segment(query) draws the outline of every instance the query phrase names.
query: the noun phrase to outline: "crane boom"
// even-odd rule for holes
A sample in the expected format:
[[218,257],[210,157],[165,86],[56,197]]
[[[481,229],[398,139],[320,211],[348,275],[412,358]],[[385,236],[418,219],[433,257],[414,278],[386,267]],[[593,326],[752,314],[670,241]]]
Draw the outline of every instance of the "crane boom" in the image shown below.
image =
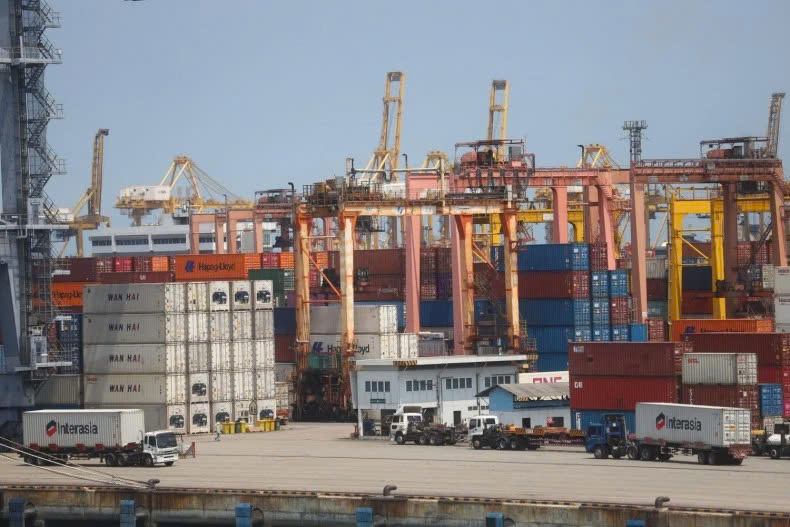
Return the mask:
[[772,93],[769,111],[769,115],[768,126],[766,135],[767,139],[766,152],[766,157],[771,158],[777,158],[782,102],[786,93],[782,92]]
[[[403,98],[405,86],[405,74],[401,72],[388,72],[386,76],[385,94],[383,100],[383,112],[381,133],[379,144],[367,165],[365,170],[380,170],[384,171],[397,169],[400,150],[403,103]],[[397,175],[393,172],[392,180],[397,182]],[[394,117],[394,134],[390,129]],[[397,91],[397,95],[392,94]]]
[[[489,106],[489,115],[487,137],[489,141],[496,139],[506,139],[509,96],[509,81],[505,80],[493,80],[491,84]],[[504,159],[504,145],[500,145],[495,148],[494,154],[496,159],[500,160]],[[497,115],[499,118],[499,129],[495,131]],[[498,94],[501,94],[501,101],[498,102]]]
[[88,206],[88,216],[101,216],[101,203],[103,179],[103,165],[104,137],[109,136],[109,129],[102,128],[98,130],[94,138],[92,168],[91,191],[90,200]]

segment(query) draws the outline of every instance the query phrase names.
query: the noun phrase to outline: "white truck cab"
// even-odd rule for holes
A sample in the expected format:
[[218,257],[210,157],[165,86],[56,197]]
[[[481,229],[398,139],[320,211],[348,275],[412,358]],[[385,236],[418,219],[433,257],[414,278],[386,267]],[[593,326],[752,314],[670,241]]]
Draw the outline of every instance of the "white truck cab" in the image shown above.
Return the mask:
[[487,427],[499,424],[498,416],[493,415],[479,415],[472,417],[470,417],[468,423],[469,437],[472,438],[476,435],[482,435],[484,431]]
[[174,432],[164,430],[145,433],[143,439],[143,454],[149,456],[153,463],[151,464],[163,464],[170,466],[178,459],[179,451],[177,440]]
[[422,414],[418,413],[404,413],[402,414],[395,414],[392,418],[390,429],[390,436],[394,437],[397,432],[405,432],[410,423],[422,423]]

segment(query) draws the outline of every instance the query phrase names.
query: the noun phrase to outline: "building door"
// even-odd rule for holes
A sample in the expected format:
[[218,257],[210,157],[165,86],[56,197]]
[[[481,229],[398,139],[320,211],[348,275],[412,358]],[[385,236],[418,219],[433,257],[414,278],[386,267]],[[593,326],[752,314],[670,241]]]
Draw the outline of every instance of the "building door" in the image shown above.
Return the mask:
[[522,418],[522,422],[521,426],[524,428],[531,428],[531,418]]
[[461,415],[461,411],[454,411],[453,413],[453,417],[454,425],[460,425],[462,421]]

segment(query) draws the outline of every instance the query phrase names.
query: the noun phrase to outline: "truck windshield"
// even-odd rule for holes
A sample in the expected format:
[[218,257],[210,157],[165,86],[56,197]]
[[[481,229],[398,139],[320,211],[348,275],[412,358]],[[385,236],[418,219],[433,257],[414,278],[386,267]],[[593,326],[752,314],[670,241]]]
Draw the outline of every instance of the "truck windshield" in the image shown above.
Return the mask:
[[409,423],[418,423],[422,421],[421,416],[407,416],[408,422]]
[[163,434],[159,434],[156,436],[157,444],[157,448],[171,448],[177,446],[177,441],[174,433],[165,433]]

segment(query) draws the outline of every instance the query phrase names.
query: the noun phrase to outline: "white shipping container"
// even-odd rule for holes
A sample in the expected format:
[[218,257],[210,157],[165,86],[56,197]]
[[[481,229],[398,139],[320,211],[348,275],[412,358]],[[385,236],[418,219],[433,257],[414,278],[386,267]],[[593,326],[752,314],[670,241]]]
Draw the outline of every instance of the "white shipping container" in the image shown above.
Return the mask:
[[190,343],[209,342],[209,313],[205,312],[191,312],[186,315],[187,325],[187,341]]
[[233,417],[233,403],[230,401],[222,401],[220,402],[211,402],[210,409],[209,424],[212,432],[217,432],[217,423],[228,422],[232,421]]
[[60,374],[46,376],[35,394],[35,402],[38,407],[58,407],[63,408],[71,406],[71,407],[78,408],[82,406],[82,374]]
[[274,339],[274,325],[273,310],[258,310],[253,313],[253,340]]
[[23,412],[23,439],[26,446],[37,444],[42,446],[54,444],[61,448],[73,448],[80,444],[92,450],[98,444],[111,448],[117,445],[123,446],[141,441],[140,430],[146,430],[143,410],[105,409],[107,410],[46,410]]
[[206,372],[202,373],[192,373],[187,376],[189,396],[189,403],[207,403],[209,400],[209,392],[210,374]]
[[83,372],[90,374],[180,374],[186,373],[186,345],[182,343],[159,344],[144,343],[142,344],[99,344],[85,345],[83,349]]
[[786,296],[781,296],[777,292],[774,301],[774,305],[775,321],[777,325],[786,324],[790,324],[790,295]]
[[776,332],[779,333],[790,333],[790,323],[783,324],[781,323],[777,323],[776,326]]
[[216,341],[226,341],[231,340],[231,314],[228,312],[213,312],[209,314],[209,340],[213,342]]
[[233,401],[233,385],[234,377],[232,372],[226,371],[224,372],[212,372],[210,375],[210,388],[209,393],[211,402],[220,401]]
[[256,399],[266,399],[275,398],[275,391],[276,385],[274,369],[267,369],[263,370],[255,370],[253,377],[255,382],[254,389],[254,395]]
[[[354,314],[355,334],[389,334],[397,332],[397,308],[393,305],[354,305]],[[331,334],[339,332],[340,326],[340,305],[331,305],[329,306],[319,306],[311,307],[310,315],[311,331],[317,334]]]
[[154,343],[180,343],[185,341],[185,314],[99,314],[87,315],[83,317],[83,344],[131,344]]
[[445,339],[425,339],[421,338],[418,342],[418,357],[444,356],[447,355],[447,345]]
[[239,311],[231,313],[232,319],[231,323],[232,327],[231,332],[231,336],[232,340],[248,340],[253,338],[253,334],[252,313],[249,311]]
[[660,403],[636,403],[636,436],[638,440],[664,441],[675,444],[691,443],[714,447],[728,447],[732,445],[750,445],[751,439],[750,411],[745,409]]
[[275,376],[276,382],[289,382],[293,379],[296,369],[296,363],[279,363],[275,362]]
[[252,344],[252,341],[248,340],[232,341],[231,344],[233,361],[233,370],[241,371],[246,370],[252,370],[254,365],[254,356]]
[[101,285],[88,285],[83,287],[83,314],[128,313],[183,313],[185,309],[185,288],[183,283],[156,283],[152,284],[123,284]]
[[252,282],[253,292],[253,308],[256,310],[271,310],[273,307],[273,282],[270,280],[257,280]]
[[775,272],[775,266],[771,264],[763,264],[761,270],[761,274],[762,288],[765,290],[774,290]]
[[246,371],[237,371],[233,372],[233,400],[250,400],[254,398],[255,392],[255,377],[252,370],[248,370]]
[[188,360],[187,369],[189,373],[206,372],[210,370],[210,344],[207,342],[202,342],[200,343],[193,343],[187,344],[187,352]]
[[210,371],[231,371],[233,363],[231,343],[227,341],[216,341],[210,343]]
[[668,274],[667,269],[667,257],[650,257],[646,259],[646,275],[647,279],[666,279]]
[[270,410],[276,417],[277,410],[279,407],[274,399],[260,399],[255,401],[256,419],[263,419],[266,415],[265,410]]
[[[397,335],[395,334],[386,335],[356,334],[355,343],[356,352],[354,358],[358,360],[369,359],[379,359],[392,360],[397,359],[398,348]],[[322,335],[318,334],[312,334],[310,338],[310,349],[315,353],[337,353],[342,351],[341,342],[341,335],[337,334]]]
[[230,282],[224,281],[213,281],[208,283],[208,297],[209,311],[229,311],[230,307]]
[[415,333],[402,333],[397,334],[398,346],[398,359],[417,359],[419,347],[418,346],[419,336]]
[[252,341],[254,358],[253,361],[255,369],[259,369],[274,368],[275,364],[274,349],[274,341],[270,339],[265,340],[258,340]]
[[183,404],[179,405],[166,405],[167,419],[167,426],[166,428],[175,432],[184,433],[190,433],[189,422],[189,416],[187,411],[188,405]]
[[729,384],[752,385],[757,383],[757,356],[753,353],[685,353],[682,359],[682,383],[687,384]]
[[198,403],[189,405],[188,419],[189,421],[189,429],[191,434],[200,433],[208,433],[210,430],[210,405],[207,403]]
[[252,285],[250,281],[244,280],[246,281],[235,281],[231,282],[231,296],[232,294],[231,307],[232,310],[250,310],[252,306]]
[[790,295],[790,266],[774,266],[774,291],[776,295]]
[[233,417],[234,421],[242,420],[251,423],[255,420],[256,413],[255,412],[254,402],[251,400],[245,400],[241,401],[234,401],[233,406]]
[[208,312],[208,282],[186,282],[186,312]]
[[150,431],[169,430],[175,433],[188,433],[186,409],[186,405],[144,404],[132,404],[90,405],[86,404],[86,407],[92,409],[112,410],[119,409],[133,409],[142,410],[144,414],[144,431]]
[[84,379],[84,399],[86,405],[133,404],[158,404],[173,405],[186,403],[186,376],[182,374],[170,375],[136,375],[132,374],[118,375],[103,375],[85,374]]
[[278,408],[289,408],[291,401],[291,383],[281,382],[275,382],[275,398],[276,404]]

